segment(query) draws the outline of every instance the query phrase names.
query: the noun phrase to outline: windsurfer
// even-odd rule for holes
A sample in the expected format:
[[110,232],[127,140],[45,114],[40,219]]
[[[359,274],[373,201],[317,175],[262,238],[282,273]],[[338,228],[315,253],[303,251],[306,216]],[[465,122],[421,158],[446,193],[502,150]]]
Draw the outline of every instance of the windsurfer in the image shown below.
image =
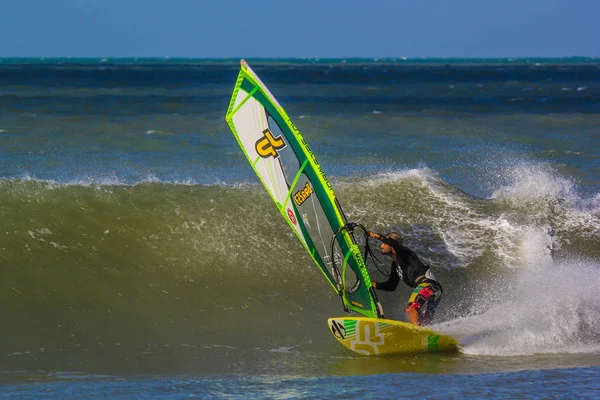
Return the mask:
[[442,294],[442,287],[430,268],[422,262],[414,251],[403,245],[403,240],[400,234],[393,232],[382,235],[369,231],[367,235],[382,242],[381,247],[382,253],[392,257],[391,270],[387,282],[371,282],[375,289],[387,291],[394,291],[401,280],[413,290],[405,310],[411,323],[415,325],[426,325],[430,323]]

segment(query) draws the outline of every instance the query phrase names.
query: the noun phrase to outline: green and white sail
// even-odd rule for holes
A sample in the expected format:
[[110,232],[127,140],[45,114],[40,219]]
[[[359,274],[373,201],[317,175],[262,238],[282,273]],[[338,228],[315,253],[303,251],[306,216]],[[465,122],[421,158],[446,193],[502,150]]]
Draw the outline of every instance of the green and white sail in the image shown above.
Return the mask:
[[351,234],[344,230],[337,234],[332,247],[332,238],[346,223],[343,213],[335,197],[333,189],[316,158],[306,142],[283,108],[246,62],[242,60],[240,70],[226,116],[226,120],[249,162],[285,219],[336,292],[341,296],[345,307],[368,317],[378,317],[370,279],[359,248]]

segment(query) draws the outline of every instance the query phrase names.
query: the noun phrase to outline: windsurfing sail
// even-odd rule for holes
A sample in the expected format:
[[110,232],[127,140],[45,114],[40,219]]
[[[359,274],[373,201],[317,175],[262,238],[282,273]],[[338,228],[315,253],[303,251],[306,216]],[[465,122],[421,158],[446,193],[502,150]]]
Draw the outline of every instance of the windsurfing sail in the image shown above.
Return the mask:
[[382,317],[360,249],[347,226],[347,222],[330,183],[313,153],[299,131],[280,104],[243,59],[226,116],[226,120],[250,164],[284,218],[341,299],[346,310],[351,310],[368,317]]

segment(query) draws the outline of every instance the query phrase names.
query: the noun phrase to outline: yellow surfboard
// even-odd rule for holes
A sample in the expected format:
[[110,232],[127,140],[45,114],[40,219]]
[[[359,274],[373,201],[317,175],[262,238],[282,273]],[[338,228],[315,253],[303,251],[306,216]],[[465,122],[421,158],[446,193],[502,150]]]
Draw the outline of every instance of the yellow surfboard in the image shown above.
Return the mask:
[[412,354],[426,352],[458,351],[459,343],[453,338],[433,331],[429,329],[394,320],[360,317],[337,317],[328,319],[329,329],[337,340],[347,348],[359,354],[383,356],[389,355]]

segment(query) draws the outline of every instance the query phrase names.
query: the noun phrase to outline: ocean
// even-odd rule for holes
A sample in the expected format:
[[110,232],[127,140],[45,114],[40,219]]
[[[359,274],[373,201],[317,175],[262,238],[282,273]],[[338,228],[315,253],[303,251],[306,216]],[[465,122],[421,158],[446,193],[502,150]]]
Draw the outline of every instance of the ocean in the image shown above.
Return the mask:
[[[317,157],[349,219],[378,232],[398,231],[441,280],[445,291],[432,328],[457,338],[462,345],[459,353],[370,358],[350,353],[332,338],[326,324],[329,317],[345,315],[337,297],[282,218],[251,169],[224,119],[239,67],[239,59],[0,59],[0,321],[0,398],[169,398],[464,398],[600,398],[600,59],[251,59],[247,61],[287,111]],[[403,309],[411,289],[400,286],[396,292],[379,294],[388,318],[406,320]],[[386,279],[380,270],[369,265],[374,280]]]

